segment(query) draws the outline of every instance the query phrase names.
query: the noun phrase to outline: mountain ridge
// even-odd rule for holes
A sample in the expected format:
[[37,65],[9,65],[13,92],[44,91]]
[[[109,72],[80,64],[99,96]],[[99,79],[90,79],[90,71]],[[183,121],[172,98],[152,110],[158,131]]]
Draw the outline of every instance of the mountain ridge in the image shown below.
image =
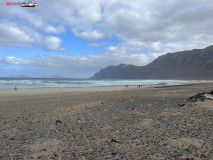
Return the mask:
[[173,53],[168,53],[157,58],[150,63],[144,66],[136,66],[129,64],[130,65],[125,64],[121,64],[116,66],[109,66],[103,69],[102,69],[93,76],[92,79],[170,79],[193,80],[206,80],[213,79],[213,45],[207,47],[203,49],[196,49],[184,51],[181,51]]

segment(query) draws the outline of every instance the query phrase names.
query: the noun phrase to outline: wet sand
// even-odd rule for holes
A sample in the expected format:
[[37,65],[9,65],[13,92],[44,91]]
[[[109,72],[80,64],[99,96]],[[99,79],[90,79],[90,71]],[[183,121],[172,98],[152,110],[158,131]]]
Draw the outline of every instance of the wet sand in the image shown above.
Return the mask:
[[213,100],[210,98],[203,101],[189,101],[189,98],[199,93],[213,91],[213,83],[204,83],[202,84],[190,84],[179,86],[147,88],[134,86],[126,87],[121,86],[115,87],[68,88],[31,89],[13,90],[0,90],[0,150],[0,159],[105,159],[208,159],[213,159]]

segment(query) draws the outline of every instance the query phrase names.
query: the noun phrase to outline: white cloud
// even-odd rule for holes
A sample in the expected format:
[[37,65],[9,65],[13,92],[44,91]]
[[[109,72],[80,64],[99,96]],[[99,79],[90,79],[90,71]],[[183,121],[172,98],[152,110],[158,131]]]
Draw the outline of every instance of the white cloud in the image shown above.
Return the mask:
[[53,36],[43,36],[35,31],[35,30],[23,27],[17,26],[16,24],[5,21],[4,23],[0,23],[0,46],[9,46],[28,47],[34,47],[39,46],[44,48],[45,50],[50,51],[65,51],[65,49],[59,47],[62,41],[60,38]]
[[85,45],[93,47],[98,47],[103,46],[108,44],[105,42],[100,42],[98,43],[86,43]]
[[[187,38],[188,35],[195,34],[195,29],[201,33],[211,32],[212,25],[213,1],[209,0],[200,1],[190,0],[164,0],[164,2],[157,0],[133,0],[130,4],[129,0],[125,0],[121,1],[117,0],[89,0],[91,1],[83,0],[74,1],[64,0],[60,1],[60,5],[55,1],[46,0],[44,1],[38,1],[39,6],[34,10],[24,10],[20,7],[15,7],[9,11],[7,7],[2,7],[0,12],[2,17],[9,17],[13,16],[18,18],[19,21],[15,23],[21,23],[26,22],[25,25],[34,28],[51,33],[55,33],[64,32],[64,27],[71,27],[71,29],[75,29],[77,33],[92,32],[108,33],[108,35],[115,35],[125,40],[130,38],[135,40],[152,41],[172,40],[179,37],[181,32],[185,34],[180,37]],[[204,27],[207,30],[199,30]],[[97,36],[97,38],[102,38],[102,36]]]
[[7,23],[8,22],[4,23],[0,23],[0,45],[18,46],[22,46],[23,45],[27,46],[31,44],[36,42],[38,37],[37,36],[36,34],[30,33],[29,34],[25,32],[26,31],[20,29],[19,27],[12,23]]
[[73,77],[77,76],[81,74],[89,75],[108,65],[114,64],[127,63],[138,65],[142,65],[146,64],[155,58],[166,53],[196,48],[203,48],[212,44],[213,36],[213,0],[164,0],[163,2],[158,0],[134,0],[130,2],[129,0],[84,0],[72,1],[68,0],[54,1],[46,0],[37,2],[39,6],[34,9],[24,9],[20,7],[14,7],[8,10],[8,7],[1,7],[0,14],[0,18],[4,20],[0,22],[0,46],[13,46],[30,47],[37,46],[49,51],[65,51],[60,45],[63,39],[58,38],[57,34],[64,33],[68,28],[77,37],[90,41],[87,45],[96,47],[102,44],[93,40],[97,40],[107,38],[117,38],[120,42],[119,44],[107,43],[110,44],[102,54],[91,54],[83,55],[77,54],[68,56],[62,55],[49,55],[41,57],[35,57],[27,59],[22,59],[7,57],[1,60],[9,64],[32,66],[42,68],[49,72],[59,72],[63,69],[64,73]]
[[[142,66],[147,64],[159,56],[169,52],[173,52],[173,51],[178,49],[182,50],[182,48],[192,49],[196,48],[196,45],[189,45],[185,46],[183,43],[168,43],[156,42],[144,43],[137,41],[128,41],[130,42],[125,42],[114,46],[110,46],[106,48],[104,53],[94,54],[87,54],[81,55],[83,54],[61,55],[55,55],[37,56],[30,58],[24,58],[10,57],[8,56],[0,59],[0,64],[3,63],[9,65],[22,66],[26,66],[25,72],[30,74],[30,69],[33,74],[28,76],[35,76],[35,72],[37,76],[41,76],[45,75],[49,76],[54,75],[59,75],[67,77],[73,77],[86,78],[90,77],[101,69],[110,65],[129,64],[133,64],[138,66]],[[203,44],[199,42],[199,46],[202,46]],[[29,67],[28,71],[27,69]]]
[[[207,36],[212,38],[213,14],[213,1],[209,0],[198,1],[192,0],[165,0],[162,2],[158,0],[134,0],[130,2],[126,0],[121,1],[117,0],[89,0],[91,1],[83,0],[74,1],[64,0],[60,1],[60,5],[55,1],[46,0],[44,1],[38,1],[39,6],[35,10],[29,9],[24,10],[20,7],[14,7],[10,10],[6,7],[1,7],[0,14],[2,18],[8,17],[10,19],[12,16],[16,21],[18,27],[23,25],[27,28],[37,32],[38,33],[44,32],[57,34],[65,32],[65,28],[70,28],[76,36],[88,40],[94,40],[109,37],[117,37],[123,41],[127,41],[131,40],[145,42],[160,42],[164,41],[171,42],[187,41],[192,37],[199,35]],[[199,38],[200,41],[205,40],[204,38]]]
[[50,51],[58,51],[56,50],[61,51],[65,51],[65,50],[64,48],[60,48],[60,45],[62,41],[60,38],[52,36],[47,36],[49,37],[45,37],[43,43],[44,46],[43,46],[45,50]]
[[[133,54],[129,55],[125,53],[126,54],[108,53],[103,53],[101,54],[92,54],[82,55],[78,54],[74,55],[54,55],[38,56],[30,58],[23,58],[7,57],[0,59],[0,62],[4,62],[4,63],[12,65],[25,66],[31,67],[30,70],[34,73],[41,73],[37,76],[43,76],[44,74],[49,75],[61,75],[67,77],[90,77],[95,73],[101,68],[106,67],[110,65],[118,65],[121,63],[131,64],[144,65],[148,63],[150,58],[143,54]],[[33,67],[34,69],[31,68]]]
[[95,30],[89,31],[79,31],[81,32],[74,30],[73,29],[74,34],[78,37],[80,37],[86,40],[95,40],[100,39],[104,37],[104,34],[100,32]]
[[2,57],[1,61],[6,62],[10,64],[17,65],[23,65],[21,66],[26,65],[30,65],[29,61],[28,61],[24,59],[14,57],[8,56],[3,58]]

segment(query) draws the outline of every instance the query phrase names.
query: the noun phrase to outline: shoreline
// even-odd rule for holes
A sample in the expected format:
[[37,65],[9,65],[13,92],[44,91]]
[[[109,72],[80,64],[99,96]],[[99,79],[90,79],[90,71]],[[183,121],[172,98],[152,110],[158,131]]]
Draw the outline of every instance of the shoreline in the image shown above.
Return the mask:
[[[13,84],[9,85],[14,87],[0,87],[0,91],[3,90],[11,90],[15,89],[15,87],[20,90],[25,89],[32,89],[53,88],[84,88],[101,87],[117,87],[126,86],[126,85],[130,87],[138,86],[140,85],[142,87],[148,87],[163,86],[180,85],[185,84],[198,83],[213,83],[213,80],[186,80],[188,81],[183,80],[171,80],[172,82],[168,82],[169,80],[164,82],[164,80],[155,80],[157,81],[161,81],[163,82],[149,83],[151,84],[142,82],[140,83],[130,84],[127,82],[126,84],[121,81],[122,84],[116,84],[100,85],[95,85],[95,84],[90,86],[84,85],[86,86],[82,85],[70,86],[71,87],[64,85],[66,86],[59,86],[57,87],[57,85],[52,87],[50,86],[51,87],[46,86],[42,87],[29,87],[31,86],[25,87],[20,87],[23,85]],[[154,80],[149,80],[152,81]],[[142,79],[141,81],[143,81]],[[176,81],[174,82],[172,81]]]
[[[168,82],[164,83],[150,84],[146,84],[140,85],[140,86],[140,87],[147,88],[161,87],[166,87],[179,86],[195,84],[200,84],[213,83],[213,80],[191,80],[193,81],[183,82]],[[122,85],[116,85],[100,86],[87,86],[77,87],[79,86],[73,87],[43,87],[27,88],[18,88],[18,86],[16,86],[17,88],[17,90],[34,89],[68,89],[85,88],[105,88],[110,87],[108,88],[113,87],[111,88],[116,87],[125,87],[126,85],[124,84]],[[9,90],[14,90],[14,88],[0,88],[0,91]],[[127,84],[129,86],[125,88],[132,87],[138,87],[139,85],[129,85]]]
[[[179,83],[167,85],[168,86],[162,85],[158,86],[160,85],[143,86],[139,87],[135,85],[127,87],[123,86],[118,86],[96,87],[83,87],[75,88],[77,87],[71,88],[46,88],[16,89],[18,90],[10,89],[0,90],[0,108],[6,102],[8,106],[12,101],[15,105],[16,102],[32,101],[36,101],[35,102],[39,100],[44,102],[45,104],[45,99],[48,99],[54,101],[54,98],[59,99],[57,98],[64,97],[68,98],[70,97],[71,99],[75,98],[79,99],[79,104],[81,100],[81,97],[93,95],[103,95],[107,97],[113,97],[113,95],[118,95],[123,92],[124,92],[124,94],[136,95],[141,93],[143,95],[155,96],[157,94],[151,94],[156,90],[161,90],[165,92],[169,89],[174,90],[178,90],[178,88],[191,87],[195,86],[208,85],[213,85],[213,82],[203,83],[199,82],[201,83],[189,83],[179,84]],[[122,93],[121,96],[123,95]]]
[[190,102],[189,98],[203,92],[213,91],[213,83],[189,84],[159,88],[151,87],[126,87],[122,86],[112,87],[68,88],[26,89],[14,91],[15,90],[8,90],[0,91],[0,125],[1,129],[0,136],[0,159],[95,159],[187,159],[202,159],[202,156],[209,160],[213,155],[213,138],[212,134],[213,130],[212,118],[213,112],[213,100],[206,100],[203,102]]

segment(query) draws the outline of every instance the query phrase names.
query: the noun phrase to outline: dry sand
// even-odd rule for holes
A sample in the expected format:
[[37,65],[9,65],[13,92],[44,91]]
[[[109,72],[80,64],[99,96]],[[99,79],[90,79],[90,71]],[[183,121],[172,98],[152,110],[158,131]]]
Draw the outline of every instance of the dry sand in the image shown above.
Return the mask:
[[206,83],[204,84],[189,84],[182,86],[178,86],[151,88],[147,88],[132,86],[127,88],[122,86],[114,87],[69,88],[29,89],[15,90],[0,90],[0,159],[213,159],[213,102],[211,95],[207,94],[208,99],[203,102],[198,101],[194,102],[188,101],[189,97],[193,96],[199,93],[213,91],[213,83]]

